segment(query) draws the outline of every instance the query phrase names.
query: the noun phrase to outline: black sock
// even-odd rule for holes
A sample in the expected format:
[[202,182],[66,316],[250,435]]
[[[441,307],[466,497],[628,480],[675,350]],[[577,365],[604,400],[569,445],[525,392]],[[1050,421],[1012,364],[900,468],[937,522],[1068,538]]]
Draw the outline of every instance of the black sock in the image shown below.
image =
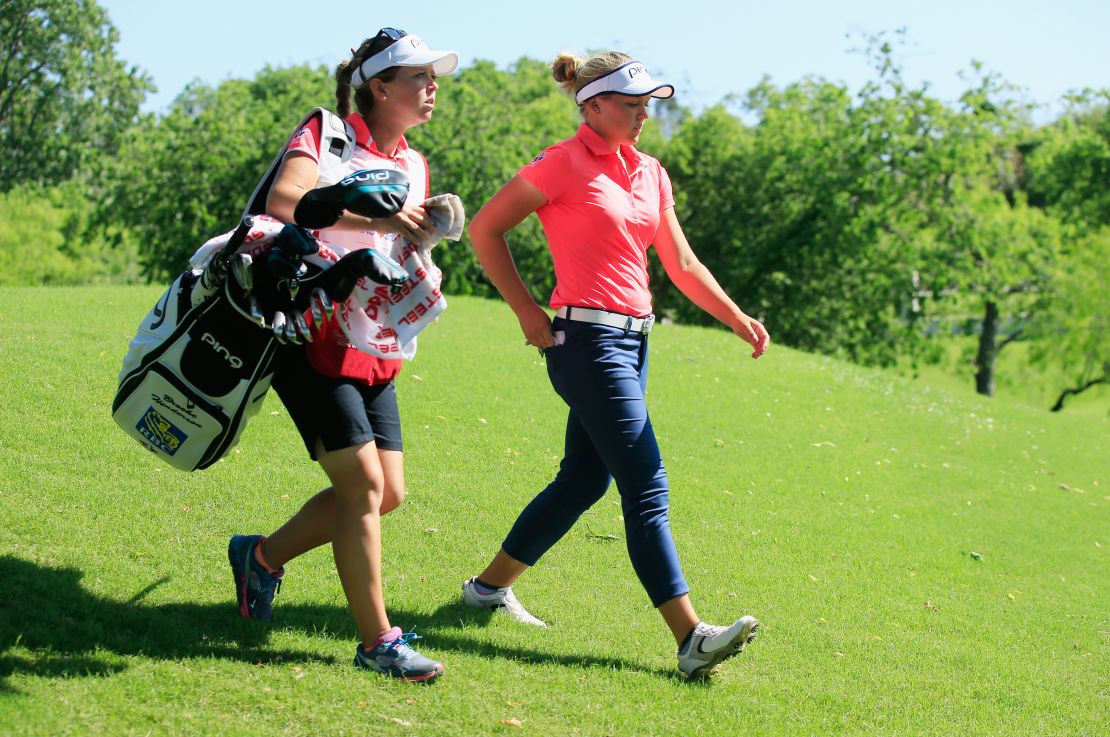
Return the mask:
[[487,583],[483,581],[479,578],[476,578],[474,582],[476,585],[486,590],[491,592],[499,590],[501,587],[492,585]]

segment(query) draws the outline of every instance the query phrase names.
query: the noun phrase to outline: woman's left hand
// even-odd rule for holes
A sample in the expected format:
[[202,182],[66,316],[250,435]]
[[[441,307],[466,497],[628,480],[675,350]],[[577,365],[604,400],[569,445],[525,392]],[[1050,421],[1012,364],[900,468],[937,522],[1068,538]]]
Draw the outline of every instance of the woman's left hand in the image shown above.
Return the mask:
[[761,356],[766,350],[770,343],[770,337],[765,327],[757,320],[741,312],[734,320],[732,326],[733,332],[738,336],[753,346],[754,350],[752,355],[753,359]]

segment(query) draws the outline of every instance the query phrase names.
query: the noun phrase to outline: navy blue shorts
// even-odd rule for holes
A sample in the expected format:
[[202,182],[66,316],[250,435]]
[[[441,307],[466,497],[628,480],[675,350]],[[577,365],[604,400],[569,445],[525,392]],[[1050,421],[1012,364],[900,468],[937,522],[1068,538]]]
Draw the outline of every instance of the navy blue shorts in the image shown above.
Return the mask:
[[311,457],[316,460],[316,438],[321,439],[325,451],[334,451],[372,441],[379,449],[403,451],[400,417],[393,381],[383,384],[367,385],[357,380],[325,377],[311,367],[301,347],[289,347],[280,354],[272,384],[293,420]]

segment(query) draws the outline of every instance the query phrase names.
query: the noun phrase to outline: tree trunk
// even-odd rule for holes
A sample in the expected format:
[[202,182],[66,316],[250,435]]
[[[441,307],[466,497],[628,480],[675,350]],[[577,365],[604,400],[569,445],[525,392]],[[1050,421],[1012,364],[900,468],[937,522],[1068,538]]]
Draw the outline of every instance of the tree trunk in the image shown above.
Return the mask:
[[995,387],[994,376],[994,364],[998,352],[997,339],[999,324],[999,312],[997,302],[987,301],[980,335],[978,353],[976,359],[976,389],[978,393],[987,396],[993,396]]

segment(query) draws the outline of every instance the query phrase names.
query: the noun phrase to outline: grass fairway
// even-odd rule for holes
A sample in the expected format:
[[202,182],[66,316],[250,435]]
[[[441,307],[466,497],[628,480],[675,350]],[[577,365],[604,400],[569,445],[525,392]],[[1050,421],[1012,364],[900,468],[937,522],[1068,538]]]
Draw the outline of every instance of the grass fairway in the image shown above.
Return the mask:
[[707,685],[678,679],[673,644],[630,569],[615,488],[515,588],[525,605],[554,626],[541,632],[459,606],[459,584],[489,560],[521,507],[550,479],[560,455],[565,408],[549,388],[544,367],[503,304],[455,297],[446,315],[422,336],[420,354],[397,381],[405,427],[409,498],[383,521],[385,586],[393,622],[424,636],[419,649],[447,664],[446,677],[426,688],[356,672],[350,664],[356,634],[326,547],[290,564],[271,628],[239,620],[224,550],[231,533],[270,532],[325,482],[274,395],[225,462],[191,476],[170,469],[123,435],[108,415],[120,361],[136,325],[159,294],[158,288],[2,289],[0,305],[0,734],[5,735],[913,735],[1106,735],[1110,729],[1110,425],[1104,412],[1058,413],[992,401],[777,347],[754,363],[743,344],[721,331],[663,325],[653,334],[649,402],[672,482],[672,527],[700,615],[724,624],[747,612],[763,620],[760,637]]

